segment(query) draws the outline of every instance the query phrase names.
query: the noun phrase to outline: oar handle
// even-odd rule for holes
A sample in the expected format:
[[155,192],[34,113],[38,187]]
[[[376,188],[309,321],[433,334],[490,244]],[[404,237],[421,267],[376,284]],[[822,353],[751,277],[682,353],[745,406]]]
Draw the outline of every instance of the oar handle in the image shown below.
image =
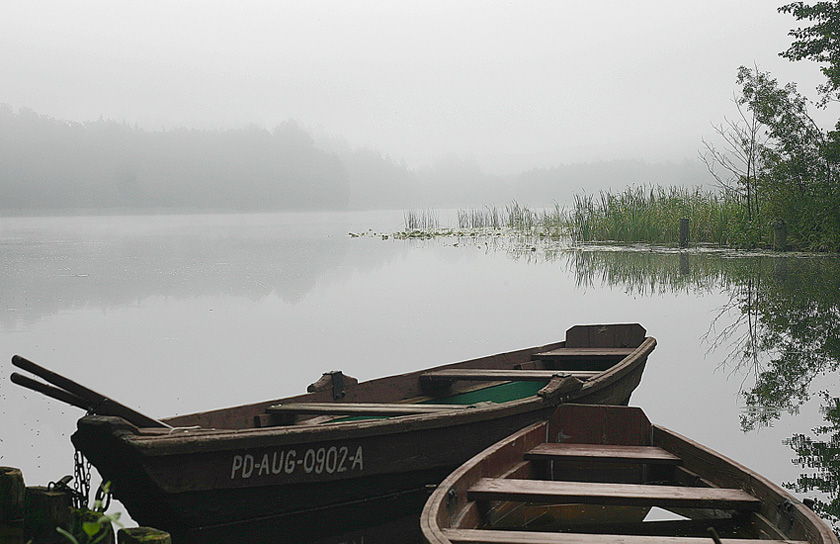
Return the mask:
[[13,383],[40,393],[55,399],[85,410],[90,410],[91,406],[83,399],[73,394],[61,389],[47,385],[20,374],[16,373],[12,373],[10,378]]
[[43,367],[19,355],[13,355],[12,364],[37,376],[78,398],[82,400],[89,411],[97,414],[121,417],[127,421],[140,427],[171,427],[166,424],[143,414],[124,405]]

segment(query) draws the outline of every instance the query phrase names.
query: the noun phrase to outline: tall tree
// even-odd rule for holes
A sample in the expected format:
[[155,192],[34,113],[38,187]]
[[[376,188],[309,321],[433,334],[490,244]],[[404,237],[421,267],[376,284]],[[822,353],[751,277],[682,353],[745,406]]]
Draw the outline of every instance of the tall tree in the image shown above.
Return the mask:
[[793,15],[799,21],[810,21],[812,25],[793,29],[788,34],[794,38],[792,45],[780,55],[792,60],[809,60],[825,64],[820,68],[827,81],[817,88],[822,96],[820,105],[824,106],[831,100],[840,100],[840,1],[821,1],[811,5],[800,2],[789,3],[779,8],[779,12]]

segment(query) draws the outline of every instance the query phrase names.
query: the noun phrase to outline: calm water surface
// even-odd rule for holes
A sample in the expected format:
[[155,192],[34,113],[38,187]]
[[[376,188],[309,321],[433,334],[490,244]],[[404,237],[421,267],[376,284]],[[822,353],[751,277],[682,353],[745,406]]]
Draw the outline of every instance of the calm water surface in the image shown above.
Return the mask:
[[[43,485],[73,471],[73,453],[69,437],[81,412],[22,389],[9,382],[11,355],[18,353],[156,418],[297,394],[327,370],[339,369],[362,380],[559,340],[570,325],[601,322],[640,322],[659,342],[631,403],[643,407],[651,419],[713,448],[780,483],[794,483],[805,471],[800,465],[809,459],[837,473],[834,450],[823,444],[839,434],[838,386],[840,270],[836,257],[750,255],[696,250],[683,253],[645,248],[571,248],[535,242],[507,243],[497,239],[386,240],[370,234],[354,238],[348,233],[396,231],[402,227],[402,212],[357,213],[33,218],[0,218],[0,341],[6,373],[0,380],[0,465],[20,467],[29,485]],[[838,494],[806,490],[799,495],[830,500]]]

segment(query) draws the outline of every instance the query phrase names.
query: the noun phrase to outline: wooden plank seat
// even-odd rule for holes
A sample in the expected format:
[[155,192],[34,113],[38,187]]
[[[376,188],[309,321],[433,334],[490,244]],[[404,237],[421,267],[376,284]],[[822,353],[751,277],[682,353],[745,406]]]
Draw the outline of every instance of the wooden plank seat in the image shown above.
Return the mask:
[[[632,535],[617,535],[519,531],[475,529],[454,529],[448,528],[443,530],[443,535],[453,543],[488,544],[602,544],[610,542],[619,542],[623,544],[710,544],[713,540],[709,537],[687,537]],[[807,544],[803,541],[783,540],[768,540],[721,538],[723,544]]]
[[575,360],[579,360],[583,359],[595,361],[618,361],[631,354],[638,348],[610,348],[598,347],[594,348],[572,347],[564,347],[548,351],[534,354],[533,358],[545,360],[560,361],[571,359]]
[[760,507],[760,500],[740,489],[691,487],[635,484],[619,484],[555,481],[481,478],[468,491],[469,500],[532,502],[546,504],[588,504],[671,507],[729,509],[757,511]]
[[552,443],[542,443],[525,453],[525,458],[531,460],[593,462],[632,464],[655,464],[678,465],[682,462],[679,457],[661,448],[652,446],[606,445],[592,444]]
[[426,372],[420,375],[421,381],[434,382],[448,382],[461,380],[466,381],[548,381],[555,377],[569,376],[584,380],[599,375],[599,371],[573,371],[551,370],[523,370],[491,369],[442,369]]
[[473,408],[475,405],[435,404],[383,403],[290,403],[286,404],[278,404],[267,407],[266,412],[273,415],[327,415],[394,416],[424,414]]

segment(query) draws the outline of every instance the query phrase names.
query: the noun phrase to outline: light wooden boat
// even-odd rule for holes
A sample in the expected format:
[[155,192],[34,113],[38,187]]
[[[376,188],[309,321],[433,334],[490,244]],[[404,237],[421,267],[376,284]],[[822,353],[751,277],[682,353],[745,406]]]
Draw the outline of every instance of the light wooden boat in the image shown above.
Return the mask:
[[427,501],[421,516],[421,530],[427,544],[713,544],[713,538],[726,544],[749,544],[754,540],[819,544],[837,544],[837,537],[815,513],[788,493],[760,475],[706,447],[665,428],[651,424],[641,410],[635,407],[564,404],[548,420],[529,425],[476,455],[443,480]]
[[[440,482],[449,472],[484,448],[523,427],[545,419],[562,402],[626,404],[641,378],[645,363],[656,343],[639,324],[579,325],[568,330],[564,341],[359,383],[340,372],[327,373],[303,395],[158,420],[137,413],[110,400],[87,403],[93,414],[81,418],[71,441],[112,485],[112,490],[136,522],[190,537],[228,531],[233,535],[258,523],[301,524],[310,512],[317,526],[327,507],[336,511],[379,497],[394,497]],[[17,365],[36,373],[37,366],[17,357]],[[88,393],[70,389],[80,406]]]

